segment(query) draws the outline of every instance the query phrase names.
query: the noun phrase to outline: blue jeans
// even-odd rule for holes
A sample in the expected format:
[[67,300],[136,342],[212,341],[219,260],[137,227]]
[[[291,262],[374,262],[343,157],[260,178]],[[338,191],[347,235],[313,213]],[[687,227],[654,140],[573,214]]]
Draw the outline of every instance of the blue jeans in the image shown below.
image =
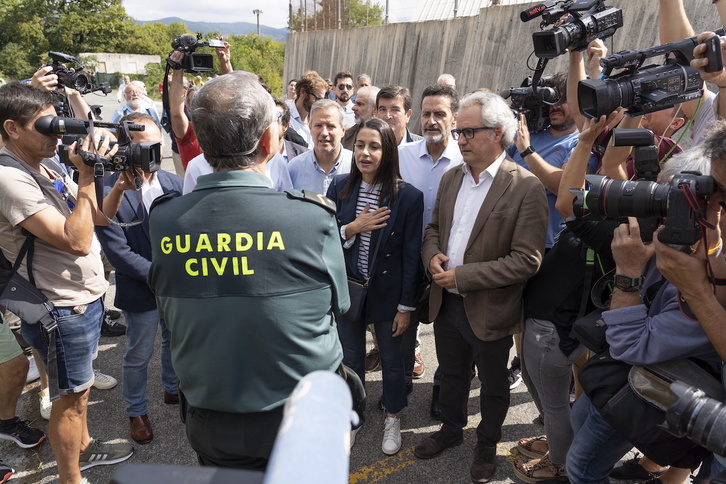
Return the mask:
[[570,482],[574,484],[608,484],[608,476],[614,466],[633,446],[610,426],[602,417],[586,395],[582,395],[573,406],[571,414],[571,422],[574,433],[574,438],[566,459],[566,466]]
[[545,320],[527,318],[522,338],[522,375],[533,398],[544,416],[545,428],[549,450],[549,458],[553,463],[564,464],[568,450],[573,439],[573,432],[570,423],[570,384],[572,376],[572,365],[584,351],[582,344],[567,357],[559,348],[560,337],[553,323]]
[[128,326],[127,331],[127,346],[123,361],[123,395],[127,405],[126,412],[129,417],[134,417],[147,414],[147,397],[146,393],[147,381],[147,368],[154,351],[157,328],[161,326],[161,356],[162,382],[165,389],[168,393],[177,394],[177,378],[172,365],[170,349],[170,332],[156,310],[142,312],[133,312],[123,311]]
[[[57,319],[58,327],[56,334],[56,349],[58,374],[59,394],[65,394],[80,393],[91,387],[94,381],[92,362],[97,355],[101,326],[105,309],[101,298],[91,303],[70,307],[55,307],[53,312]],[[28,324],[22,321],[21,328],[21,334],[25,340],[37,349],[46,368],[48,364],[48,343],[41,324]]]
[[[397,414],[407,406],[407,397],[405,385],[405,375],[401,344],[403,336],[392,337],[392,321],[381,321],[374,324],[381,359],[383,383],[382,403],[387,412],[391,414]],[[365,384],[365,357],[366,329],[367,323],[362,322],[356,323],[350,321],[343,315],[338,325],[338,331],[344,354],[343,363],[355,372]]]

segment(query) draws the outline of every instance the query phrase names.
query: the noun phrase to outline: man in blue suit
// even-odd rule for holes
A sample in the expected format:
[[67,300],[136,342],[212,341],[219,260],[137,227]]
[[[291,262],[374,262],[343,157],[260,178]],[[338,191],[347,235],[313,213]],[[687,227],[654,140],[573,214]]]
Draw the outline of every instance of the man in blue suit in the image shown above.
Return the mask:
[[[116,218],[120,222],[125,223],[142,220],[140,224],[124,227],[113,225],[96,228],[98,237],[108,259],[116,270],[116,285],[115,306],[122,310],[128,325],[127,338],[127,347],[123,363],[123,396],[127,403],[126,412],[130,419],[131,437],[138,443],[144,444],[153,440],[153,432],[147,414],[147,367],[153,353],[157,327],[161,328],[161,349],[162,379],[165,390],[164,402],[168,404],[178,403],[177,380],[172,364],[169,346],[171,337],[163,320],[159,318],[155,298],[146,281],[151,263],[151,248],[148,217],[149,208],[154,199],[166,193],[182,194],[182,182],[179,177],[162,170],[151,173],[143,173],[139,170],[138,176],[142,179],[143,185],[139,191],[129,190],[125,192]],[[133,143],[160,142],[162,138],[161,132],[151,116],[143,113],[131,113],[121,120],[145,125],[145,131],[131,133]],[[121,172],[117,172],[106,180],[107,190],[111,188]]]

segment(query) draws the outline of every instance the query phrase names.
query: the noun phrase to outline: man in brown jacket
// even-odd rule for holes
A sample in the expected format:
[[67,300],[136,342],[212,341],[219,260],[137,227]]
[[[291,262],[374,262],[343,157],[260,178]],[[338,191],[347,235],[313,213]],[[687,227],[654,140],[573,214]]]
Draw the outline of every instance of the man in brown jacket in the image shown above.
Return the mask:
[[480,400],[482,420],[477,429],[477,444],[470,475],[474,482],[488,482],[496,472],[496,445],[501,438],[501,430],[510,402],[507,363],[514,335],[523,329],[522,293],[526,280],[537,272],[543,257],[547,227],[548,211],[544,188],[537,178],[507,157],[505,150],[511,143],[518,124],[503,99],[495,94],[479,92],[464,97],[457,118],[457,129],[452,130],[465,162],[460,168],[450,170],[442,178],[431,222],[425,232],[421,257],[433,281],[430,298],[430,316],[434,323],[437,354],[442,372],[440,404],[443,425],[440,430],[423,440],[414,450],[418,458],[433,458],[449,447],[461,444],[467,419],[466,404],[469,393],[471,365],[474,361],[482,384]]

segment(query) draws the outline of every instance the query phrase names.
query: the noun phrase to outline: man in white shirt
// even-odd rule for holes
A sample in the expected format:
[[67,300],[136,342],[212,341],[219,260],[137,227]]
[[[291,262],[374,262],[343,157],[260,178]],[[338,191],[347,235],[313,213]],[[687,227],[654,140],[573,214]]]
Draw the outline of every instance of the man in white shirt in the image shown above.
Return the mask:
[[353,126],[356,122],[353,109],[354,102],[353,104],[352,98],[355,92],[355,87],[351,73],[343,71],[336,74],[334,78],[334,85],[333,89],[335,93],[337,102],[343,110],[345,119],[343,124],[347,128]]
[[544,251],[548,211],[544,188],[537,178],[506,156],[505,148],[511,145],[518,124],[502,97],[492,93],[476,92],[463,98],[457,116],[457,129],[451,130],[461,151],[464,164],[447,172],[442,178],[431,222],[425,231],[422,259],[432,280],[428,315],[433,322],[437,353],[442,374],[440,403],[442,428],[416,445],[415,453],[418,458],[434,458],[447,448],[463,443],[463,429],[467,424],[466,403],[469,397],[471,366],[476,363],[478,377],[482,383],[480,397],[481,412],[485,417],[477,427],[477,443],[470,471],[472,482],[488,482],[496,473],[496,448],[510,402],[507,362],[515,333],[521,332],[523,325],[522,291],[527,280],[539,269]]
[[290,105],[291,118],[290,121],[290,127],[302,137],[310,148],[313,144],[313,139],[308,125],[310,110],[312,106],[315,102],[324,98],[327,91],[327,83],[314,71],[304,76],[298,80],[295,88],[296,96],[295,102]]
[[[440,85],[430,85],[423,91],[421,106],[421,128],[425,139],[399,145],[399,167],[403,180],[411,184],[424,194],[424,205],[423,224],[424,230],[431,219],[440,181],[445,172],[462,163],[462,157],[458,147],[451,137],[451,131],[455,121],[455,114],[458,109],[459,101],[456,91],[449,87]],[[418,322],[411,324],[404,335],[402,346],[407,380],[424,377],[425,369],[421,355],[416,349]],[[431,408],[432,418],[441,418],[438,402],[440,374],[438,370],[434,378],[433,397]]]

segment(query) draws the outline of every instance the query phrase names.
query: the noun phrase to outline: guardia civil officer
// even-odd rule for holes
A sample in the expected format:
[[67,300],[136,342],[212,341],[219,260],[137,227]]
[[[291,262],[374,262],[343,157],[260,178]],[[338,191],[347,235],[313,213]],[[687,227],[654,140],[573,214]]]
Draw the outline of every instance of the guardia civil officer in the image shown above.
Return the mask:
[[209,81],[193,99],[192,116],[199,143],[215,173],[199,177],[195,190],[181,198],[156,201],[150,217],[152,256],[149,283],[158,298],[160,310],[172,334],[171,350],[173,364],[189,407],[186,414],[187,435],[201,465],[265,469],[282,416],[283,405],[299,379],[315,370],[338,370],[343,358],[333,316],[348,310],[349,303],[345,265],[332,203],[313,194],[275,192],[265,174],[265,164],[280,148],[279,122],[273,99],[259,84],[255,75],[238,71]]

